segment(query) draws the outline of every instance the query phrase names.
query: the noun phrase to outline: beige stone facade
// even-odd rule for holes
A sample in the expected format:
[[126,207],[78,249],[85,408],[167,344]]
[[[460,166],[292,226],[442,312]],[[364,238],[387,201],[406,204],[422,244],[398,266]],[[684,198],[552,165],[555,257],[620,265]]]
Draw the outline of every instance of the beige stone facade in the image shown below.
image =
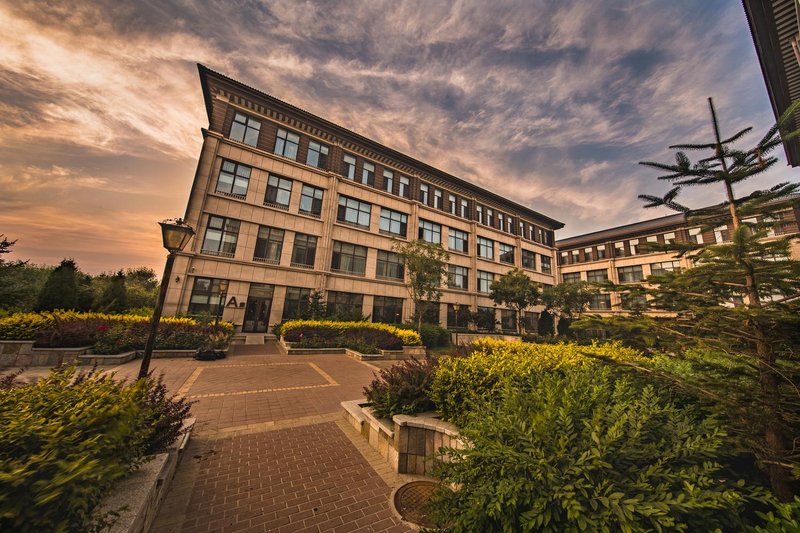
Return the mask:
[[[296,296],[298,289],[324,291],[328,298],[342,292],[361,299],[360,313],[375,318],[376,299],[384,304],[387,297],[402,300],[402,310],[388,321],[408,320],[414,312],[404,280],[379,275],[379,253],[391,252],[394,240],[413,240],[423,235],[440,243],[450,253],[450,264],[466,275],[466,288],[444,286],[439,312],[440,324],[447,325],[447,305],[494,308],[487,291],[478,291],[478,274],[500,276],[514,267],[524,268],[531,278],[543,284],[555,284],[556,267],[553,232],[564,224],[396,152],[200,66],[200,74],[210,122],[203,144],[184,219],[196,229],[196,237],[176,259],[163,312],[168,314],[206,312],[215,315],[222,297],[222,317],[247,331],[262,331],[292,314],[287,292]],[[297,251],[307,235],[317,239],[312,261]],[[450,234],[466,238],[466,251],[453,249]],[[478,237],[492,242],[481,250],[492,258],[478,257]],[[274,230],[274,245],[265,253],[266,234]],[[215,288],[222,279],[229,283],[225,295]],[[312,208],[307,192],[323,196]],[[341,206],[342,202],[358,205],[356,210]],[[348,158],[356,163],[348,169]]]

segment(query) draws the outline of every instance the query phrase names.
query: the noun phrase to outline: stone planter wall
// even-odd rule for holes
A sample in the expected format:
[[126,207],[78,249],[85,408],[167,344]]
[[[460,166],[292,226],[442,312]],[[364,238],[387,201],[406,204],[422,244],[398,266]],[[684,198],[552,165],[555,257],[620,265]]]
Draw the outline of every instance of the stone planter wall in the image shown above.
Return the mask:
[[506,341],[510,341],[512,342],[521,340],[521,336],[517,335],[496,334],[484,333],[467,333],[469,332],[461,333],[462,332],[456,333],[451,333],[451,341],[453,345],[465,345],[482,338],[491,338]]
[[119,365],[137,358],[137,351],[131,351],[118,354],[105,355],[101,354],[87,354],[78,356],[79,364],[84,365],[96,365],[100,366],[109,365]]
[[80,355],[86,354],[90,347],[60,348],[33,348],[34,341],[0,341],[0,367],[55,366],[76,361]]
[[[197,349],[165,349],[163,350],[153,350],[152,358],[189,358],[193,357],[197,353]],[[137,351],[137,356],[141,357],[143,354],[143,350],[141,351]]]
[[373,360],[403,360],[408,359],[412,356],[417,357],[424,357],[426,353],[425,346],[403,346],[403,350],[379,350],[379,354],[365,354],[346,348],[295,348],[296,343],[286,342],[282,336],[278,343],[279,348],[285,355],[323,355],[327,354],[342,355],[347,355],[356,359],[364,361]]
[[398,473],[424,475],[430,472],[433,457],[441,447],[461,448],[463,444],[454,425],[437,419],[433,413],[420,414],[416,416],[396,415],[392,421],[377,419],[367,405],[367,400],[358,400],[342,402],[344,419],[369,442],[370,446],[383,456],[393,471]]

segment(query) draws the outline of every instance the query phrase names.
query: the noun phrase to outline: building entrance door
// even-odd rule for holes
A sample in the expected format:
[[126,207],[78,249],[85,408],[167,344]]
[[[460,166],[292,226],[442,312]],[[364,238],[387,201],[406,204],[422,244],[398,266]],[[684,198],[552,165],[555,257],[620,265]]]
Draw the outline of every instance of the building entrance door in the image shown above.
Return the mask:
[[243,327],[243,332],[256,332],[258,333],[267,331],[269,317],[274,289],[274,285],[260,284],[251,284],[247,301]]

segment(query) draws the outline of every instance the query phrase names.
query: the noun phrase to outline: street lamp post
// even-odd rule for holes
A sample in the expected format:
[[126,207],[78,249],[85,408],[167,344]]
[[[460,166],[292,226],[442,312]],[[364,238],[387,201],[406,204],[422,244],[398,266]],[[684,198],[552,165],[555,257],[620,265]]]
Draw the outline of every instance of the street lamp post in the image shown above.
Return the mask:
[[219,301],[215,318],[215,331],[217,331],[221,317],[224,306],[224,300],[227,294],[229,280],[225,279],[219,280]]
[[138,377],[139,379],[147,377],[150,363],[167,290],[176,253],[183,250],[186,245],[194,234],[194,229],[179,218],[175,220],[166,220],[159,223],[162,231],[163,244],[169,253],[167,258],[159,292],[151,323],[149,335],[145,345],[144,353]]
[[459,344],[458,339],[458,328],[460,327],[459,322],[459,318],[460,304],[453,304],[454,313],[455,317],[455,344],[457,348]]

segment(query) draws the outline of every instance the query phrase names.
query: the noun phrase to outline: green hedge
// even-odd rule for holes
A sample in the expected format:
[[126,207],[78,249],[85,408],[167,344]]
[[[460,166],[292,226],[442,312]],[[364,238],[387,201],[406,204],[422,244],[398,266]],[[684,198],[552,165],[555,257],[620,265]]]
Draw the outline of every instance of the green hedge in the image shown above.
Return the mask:
[[57,368],[34,384],[18,385],[8,378],[0,379],[0,531],[85,531],[91,529],[91,512],[113,484],[142,462],[146,455],[162,450],[177,438],[190,407],[186,401],[170,399],[162,382],[149,378],[129,383],[116,380],[111,376],[93,372],[78,374],[74,366]]
[[302,346],[311,347],[333,347],[357,349],[361,348],[366,349],[400,350],[405,345],[422,345],[420,336],[415,332],[398,328],[387,324],[366,322],[341,322],[322,320],[292,320],[281,325],[280,332],[286,342],[295,342]]
[[[37,347],[61,347],[94,346],[94,352],[100,354],[113,354],[143,348],[150,329],[150,317],[126,314],[85,313],[70,311],[56,311],[41,313],[17,313],[5,318],[0,319],[0,340],[34,340]],[[161,317],[155,349],[198,349],[206,342],[211,334],[219,330],[229,337],[233,335],[233,325],[224,321],[217,327],[188,318]]]

